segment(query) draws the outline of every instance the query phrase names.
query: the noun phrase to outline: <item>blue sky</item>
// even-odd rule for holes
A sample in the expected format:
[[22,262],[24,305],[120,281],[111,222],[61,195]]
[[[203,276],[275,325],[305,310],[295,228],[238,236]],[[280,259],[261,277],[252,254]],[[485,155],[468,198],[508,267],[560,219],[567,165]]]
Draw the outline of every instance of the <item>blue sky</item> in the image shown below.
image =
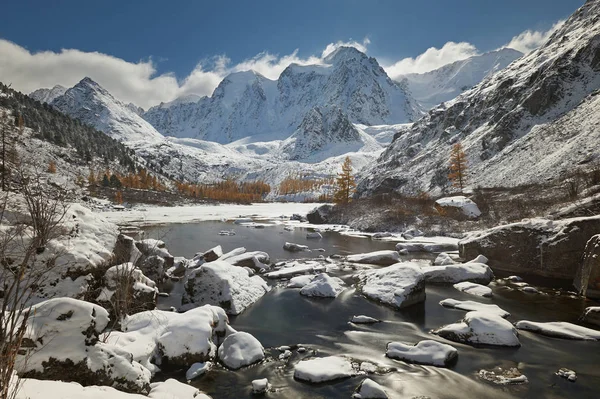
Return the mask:
[[[416,57],[431,47],[441,48],[448,42],[467,42],[479,52],[495,49],[508,43],[514,37],[527,30],[545,32],[558,21],[564,19],[583,4],[584,0],[501,0],[423,0],[419,1],[385,0],[221,1],[71,1],[7,1],[2,7],[4,20],[0,26],[0,38],[11,42],[33,54],[44,51],[60,53],[62,49],[76,49],[83,53],[98,52],[133,64],[152,63],[153,77],[172,72],[180,84],[202,63],[204,72],[214,69],[215,56],[227,56],[229,68],[264,52],[283,57],[297,49],[296,58],[307,59],[311,56],[319,56],[328,44],[352,40],[367,44],[368,54],[375,57],[383,64],[391,64],[408,57]],[[6,79],[1,68],[0,81]]]

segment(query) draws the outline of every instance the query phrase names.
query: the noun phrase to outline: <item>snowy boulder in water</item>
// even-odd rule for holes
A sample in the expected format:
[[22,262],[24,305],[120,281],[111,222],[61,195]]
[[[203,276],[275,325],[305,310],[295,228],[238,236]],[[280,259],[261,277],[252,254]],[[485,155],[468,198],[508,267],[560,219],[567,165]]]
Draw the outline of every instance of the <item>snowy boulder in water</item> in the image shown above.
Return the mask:
[[297,276],[290,279],[287,285],[288,288],[302,288],[308,284],[314,279],[316,275],[303,275],[301,276]]
[[581,319],[583,322],[595,325],[600,326],[600,306],[593,306],[591,307],[587,307],[585,310],[583,315]]
[[497,385],[510,385],[528,383],[528,378],[524,375],[516,368],[505,368],[497,367],[490,370],[483,369],[478,372],[478,376],[483,380],[488,381]]
[[350,255],[346,257],[348,262],[357,263],[375,264],[376,265],[387,266],[392,265],[400,261],[400,257],[398,251],[388,250],[384,250],[367,253]]
[[152,399],[210,399],[210,397],[202,393],[196,388],[190,385],[178,381],[171,378],[163,382],[151,383],[151,391],[148,397]]
[[283,249],[290,252],[296,252],[309,251],[309,250],[308,246],[294,243],[286,242],[284,243]]
[[252,392],[256,394],[264,393],[268,391],[270,387],[270,385],[267,378],[262,378],[264,379],[260,379],[254,380],[252,382]]
[[519,329],[533,332],[552,337],[577,340],[600,340],[600,331],[566,322],[544,322],[518,321],[515,326]]
[[344,289],[342,280],[336,277],[332,277],[324,273],[322,273],[317,275],[307,284],[300,290],[300,294],[303,295],[313,297],[325,297],[336,298]]
[[227,336],[219,348],[218,353],[219,360],[227,367],[234,370],[256,363],[264,359],[264,349],[260,342],[255,337],[248,333],[244,332],[236,332]]
[[211,262],[216,260],[223,256],[223,252],[222,247],[219,245],[205,252],[201,255],[203,259],[207,262]]
[[55,298],[32,307],[27,323],[27,330],[24,339],[32,345],[22,349],[26,352],[20,353],[15,364],[20,377],[29,378],[59,380],[76,382],[87,385],[109,385],[124,391],[147,394],[150,390],[150,371],[132,359],[131,353],[116,346],[99,342],[99,335],[109,324],[108,312],[102,307],[86,302],[68,298]]
[[444,300],[440,301],[440,305],[445,307],[457,309],[467,311],[483,311],[489,313],[493,313],[505,318],[511,314],[494,304],[486,304],[478,302],[472,301],[461,301],[449,298]]
[[577,376],[575,371],[565,368],[560,368],[555,374],[560,377],[567,379],[569,381],[574,382],[577,380]]
[[266,269],[270,259],[267,253],[260,251],[254,251],[252,252],[245,252],[238,255],[231,256],[226,258],[222,256],[221,260],[236,266],[249,267],[257,269]]
[[492,289],[486,286],[479,284],[468,282],[463,282],[452,285],[454,288],[465,293],[482,297],[491,297],[493,294]]
[[420,268],[415,264],[407,262],[376,270],[366,270],[354,276],[357,280],[357,290],[368,298],[375,300],[396,308],[402,308],[416,304],[425,301],[425,280]]
[[186,372],[186,380],[190,381],[203,375],[211,369],[212,369],[213,363],[211,362],[199,362],[201,363],[196,363],[192,364],[188,370]]
[[387,399],[388,397],[383,387],[379,384],[372,380],[368,378],[363,380],[352,397],[354,399]]
[[449,216],[449,217],[460,220],[469,219],[475,219],[481,216],[481,212],[476,204],[468,198],[464,196],[454,196],[452,197],[447,197],[436,200],[435,207],[441,215]]
[[438,266],[451,265],[456,263],[447,253],[443,252],[438,255],[434,261],[434,265]]
[[476,263],[467,263],[463,264],[457,264],[442,266],[432,266],[424,267],[423,271],[425,278],[428,283],[448,283],[453,284],[466,281],[482,284],[488,284],[493,280],[494,275],[490,267],[484,264]]
[[382,321],[368,316],[360,315],[358,316],[353,316],[351,320],[352,323],[357,324],[372,324],[381,322]]
[[218,260],[203,265],[191,273],[185,283],[186,291],[182,301],[186,308],[208,304],[224,307],[228,314],[237,315],[250,306],[271,289],[260,276],[249,276],[246,270],[223,261]]
[[317,383],[329,381],[346,378],[353,376],[355,373],[350,360],[346,358],[338,356],[329,356],[329,357],[309,359],[300,361],[295,367],[294,378],[303,381]]
[[488,258],[482,255],[477,255],[475,258],[465,263],[480,263],[487,264],[489,260]]
[[517,331],[511,323],[495,313],[490,313],[482,311],[473,311],[467,313],[462,321],[442,327],[432,331],[433,333],[450,340],[475,345],[483,344],[488,345],[515,347],[520,345]]
[[423,340],[414,345],[408,345],[398,342],[391,342],[387,344],[386,356],[395,359],[404,361],[410,363],[439,366],[446,367],[458,357],[458,350],[450,345],[431,340]]
[[328,223],[329,219],[329,215],[334,207],[330,205],[322,205],[310,211],[306,216],[309,223],[314,224],[324,224]]

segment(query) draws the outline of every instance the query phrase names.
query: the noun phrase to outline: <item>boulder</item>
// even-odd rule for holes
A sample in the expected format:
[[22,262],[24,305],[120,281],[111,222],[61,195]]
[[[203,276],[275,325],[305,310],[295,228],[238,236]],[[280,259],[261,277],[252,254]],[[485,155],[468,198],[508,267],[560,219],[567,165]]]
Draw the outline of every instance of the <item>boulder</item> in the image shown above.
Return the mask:
[[476,311],[471,311],[466,314],[462,321],[441,327],[431,332],[452,341],[475,345],[482,345],[507,346],[511,347],[520,346],[518,336],[518,332],[512,324],[494,312]]
[[408,363],[446,367],[456,360],[458,353],[457,349],[450,345],[431,340],[423,340],[414,345],[409,345],[399,342],[391,342],[387,344],[386,356],[395,359],[404,361]]
[[314,224],[325,224],[329,222],[329,215],[333,209],[333,205],[323,205],[313,209],[313,210],[308,213],[306,217],[309,223]]
[[300,291],[301,295],[313,297],[323,297],[336,298],[344,289],[342,280],[336,277],[332,277],[324,273],[322,273],[315,276],[308,284],[304,285]]
[[329,357],[309,359],[300,361],[295,367],[294,374],[294,378],[303,381],[314,383],[318,383],[336,380],[350,377],[356,374],[349,359],[339,356],[329,356]]
[[457,283],[452,286],[458,290],[466,293],[472,295],[483,297],[489,297],[493,296],[492,289],[486,286],[479,284],[468,282],[460,282],[462,283]]
[[267,268],[270,261],[269,255],[267,253],[260,251],[254,251],[252,252],[246,252],[236,255],[226,257],[226,259],[224,255],[221,259],[230,264],[237,266],[248,267],[260,270]]
[[600,231],[600,216],[577,218],[554,221],[543,219],[534,219],[497,227],[483,231],[472,233],[459,242],[459,251],[462,258],[469,259],[481,254],[489,259],[489,265],[494,269],[510,272],[573,280],[576,275],[583,276],[581,261],[588,241]]
[[369,252],[371,253],[356,254],[347,256],[347,261],[354,263],[362,263],[379,265],[384,266],[389,266],[399,262],[400,260],[400,256],[398,252],[393,250],[380,250],[382,251]]
[[223,252],[222,247],[219,245],[215,247],[211,249],[210,249],[202,254],[202,258],[207,262],[211,262],[216,260],[223,256]]
[[398,309],[407,307],[425,301],[425,279],[420,267],[416,264],[409,262],[404,262],[380,269],[374,270],[367,270],[355,275],[357,282],[357,290],[368,298],[378,301]]
[[490,267],[484,264],[474,263],[466,263],[462,264],[456,264],[441,266],[429,266],[422,269],[427,283],[454,284],[466,281],[481,284],[488,284],[493,280],[494,275]]
[[264,359],[264,349],[260,342],[255,337],[248,333],[244,332],[236,332],[229,335],[223,342],[218,351],[219,360],[227,367],[231,369],[236,370],[242,367],[248,366]]
[[587,307],[584,312],[584,313],[581,318],[581,321],[586,323],[595,325],[600,327],[600,306],[595,306],[591,307]]
[[226,261],[217,260],[203,265],[190,273],[185,282],[185,293],[182,299],[182,303],[187,308],[208,304],[220,306],[229,314],[238,315],[268,292],[270,288],[260,276],[250,276],[244,268],[232,265]]
[[310,251],[308,247],[309,246],[294,243],[286,242],[284,243],[283,249],[290,252],[295,252]]
[[452,197],[439,198],[435,203],[435,208],[442,216],[446,216],[457,220],[476,219],[481,216],[481,212],[478,207],[472,200],[464,196],[456,196]]
[[147,396],[151,399],[211,399],[209,396],[202,393],[196,388],[192,386],[178,381],[172,378],[170,378],[162,382],[156,382],[151,384],[151,393]]
[[388,397],[384,389],[381,385],[370,379],[366,377],[359,386],[356,390],[352,397],[354,399],[387,399]]
[[577,340],[600,340],[600,331],[566,322],[536,322],[523,320],[518,322],[515,324],[516,328],[533,332],[552,337]]

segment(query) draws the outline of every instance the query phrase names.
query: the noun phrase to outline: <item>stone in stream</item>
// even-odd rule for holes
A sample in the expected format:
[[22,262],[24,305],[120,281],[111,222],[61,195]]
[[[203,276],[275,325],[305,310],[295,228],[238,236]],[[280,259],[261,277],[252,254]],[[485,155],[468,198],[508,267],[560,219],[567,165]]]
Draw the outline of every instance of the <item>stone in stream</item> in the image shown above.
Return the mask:
[[527,377],[520,372],[517,368],[507,368],[497,367],[490,370],[481,369],[477,374],[480,378],[484,380],[492,383],[498,385],[506,385],[521,384],[528,383]]
[[236,332],[227,336],[219,348],[218,353],[219,360],[227,367],[234,370],[256,363],[264,359],[264,349],[259,341],[255,337],[248,333],[244,332]]
[[482,284],[489,284],[495,276],[489,266],[479,263],[465,263],[463,264],[454,264],[442,266],[430,266],[422,268],[426,281],[429,283],[446,283],[453,284],[465,281]]
[[575,371],[565,368],[560,368],[555,374],[560,377],[564,378],[571,382],[575,382],[577,380],[577,376]]
[[510,313],[502,309],[498,306],[494,304],[486,304],[478,302],[472,301],[462,301],[450,298],[440,301],[440,305],[445,307],[452,308],[469,312],[472,311],[483,311],[489,313],[493,313],[498,315],[504,318],[510,316]]
[[467,313],[461,321],[435,329],[431,332],[452,341],[474,345],[487,345],[515,347],[520,345],[518,337],[518,332],[512,324],[494,312],[476,311],[472,311]]
[[351,322],[351,323],[358,324],[372,324],[381,322],[382,321],[368,316],[362,315],[356,316],[356,315],[352,317]]
[[318,383],[336,380],[350,377],[356,374],[349,359],[339,356],[328,356],[330,357],[316,358],[300,361],[295,367],[294,374],[294,378],[298,380],[314,383]]
[[598,326],[600,327],[600,306],[593,306],[591,307],[587,307],[584,312],[584,313],[581,318],[581,321]]
[[290,279],[287,285],[288,288],[302,288],[308,284],[314,279],[316,275],[312,274],[308,275],[297,276]]
[[300,290],[300,294],[311,297],[325,297],[336,298],[344,289],[342,280],[336,277],[332,277],[324,273],[322,273],[317,275],[307,284]]
[[384,389],[381,385],[370,379],[366,377],[357,388],[355,392],[352,397],[354,399],[387,399],[388,396]]
[[257,394],[265,393],[270,389],[270,385],[267,378],[262,379],[253,380],[252,383],[252,393]]
[[333,210],[333,206],[329,205],[323,205],[311,210],[306,216],[306,218],[310,224],[325,224],[329,222],[329,216],[332,210]]
[[376,264],[374,265],[388,266],[400,262],[400,257],[398,251],[388,250],[384,250],[367,253],[348,255],[346,259],[348,262],[357,263]]
[[310,251],[308,247],[309,246],[294,243],[286,242],[285,241],[283,248],[285,250],[291,252],[295,252]]
[[462,282],[453,285],[454,288],[462,292],[472,295],[483,297],[491,297],[493,294],[492,289],[486,286],[480,284],[468,282]]
[[393,359],[400,360],[410,363],[446,367],[452,363],[458,358],[458,350],[450,345],[431,340],[423,340],[414,345],[409,345],[399,342],[391,342],[387,344],[386,356]]
[[357,290],[368,298],[378,301],[398,309],[403,308],[425,301],[425,279],[420,267],[416,263],[404,262],[380,269],[363,271],[354,276],[357,281]]
[[578,340],[600,340],[600,331],[566,322],[536,322],[523,320],[518,322],[515,324],[516,328],[552,337],[558,338]]

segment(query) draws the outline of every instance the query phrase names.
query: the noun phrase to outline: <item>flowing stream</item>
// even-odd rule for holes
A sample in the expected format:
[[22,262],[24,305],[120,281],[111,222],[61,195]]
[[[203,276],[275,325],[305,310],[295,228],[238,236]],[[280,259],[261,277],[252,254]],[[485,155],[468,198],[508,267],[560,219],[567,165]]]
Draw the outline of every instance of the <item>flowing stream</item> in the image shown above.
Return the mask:
[[[285,282],[269,281],[273,290],[240,315],[229,319],[235,329],[253,334],[265,347],[267,358],[262,363],[234,372],[219,366],[191,383],[216,399],[251,397],[251,380],[267,377],[275,390],[266,395],[272,398],[349,398],[365,376],[358,376],[330,383],[309,384],[293,380],[294,366],[300,359],[310,356],[342,355],[379,365],[378,372],[367,376],[385,387],[390,398],[428,397],[432,399],[455,398],[600,398],[600,342],[563,340],[520,331],[521,348],[475,347],[447,341],[429,333],[432,329],[461,320],[465,312],[441,307],[438,301],[449,298],[496,304],[510,313],[509,321],[514,322],[521,320],[576,322],[586,306],[599,305],[571,295],[563,290],[540,288],[540,294],[525,293],[508,283],[491,283],[493,298],[482,298],[459,292],[451,286],[427,285],[425,303],[398,311],[366,299],[352,289],[352,272],[333,273],[347,282],[349,287],[337,299],[314,299],[301,296],[296,289],[285,289]],[[394,243],[325,232],[321,240],[306,239],[307,229],[297,228],[293,231],[285,231],[282,225],[253,228],[222,222],[203,222],[144,228],[147,237],[163,239],[174,256],[192,257],[196,253],[220,245],[227,251],[243,246],[249,251],[260,250],[269,253],[273,262],[279,259],[301,258],[366,252],[394,248]],[[450,369],[413,365],[385,358],[386,343],[393,341],[414,343],[424,339],[434,339],[451,344],[459,350],[459,360]],[[480,369],[492,369],[498,366],[505,368],[517,367],[529,380],[527,384],[499,386],[480,379],[477,374]],[[307,245],[312,249],[323,248],[325,252],[291,253],[281,249],[286,241]],[[304,354],[294,350],[291,358],[286,361],[279,360],[277,347],[299,345],[309,349]],[[348,323],[353,315],[366,315],[385,321],[372,325],[356,325]],[[574,383],[554,375],[562,366],[576,371],[578,378]],[[165,298],[158,307],[167,308],[180,298],[175,287],[170,298]],[[433,259],[435,255],[409,255],[406,260],[417,258]],[[235,236],[219,236],[220,231],[234,229]],[[183,373],[171,375],[183,380]]]

